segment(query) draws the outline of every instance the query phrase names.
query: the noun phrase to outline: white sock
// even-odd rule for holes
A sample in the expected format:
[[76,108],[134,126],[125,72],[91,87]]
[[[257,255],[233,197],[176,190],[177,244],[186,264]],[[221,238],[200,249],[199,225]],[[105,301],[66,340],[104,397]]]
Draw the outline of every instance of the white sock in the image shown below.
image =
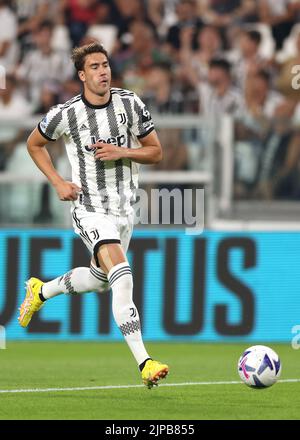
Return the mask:
[[72,294],[98,291],[103,292],[109,290],[109,286],[106,275],[101,269],[91,265],[91,268],[84,267],[80,267],[73,269],[60,277],[45,283],[42,287],[42,294],[45,299],[48,299],[64,293],[68,294]]
[[127,262],[114,266],[109,272],[107,276],[110,286],[112,289],[112,307],[114,318],[135,358],[139,365],[143,363],[149,356],[143,344],[141,332],[139,315],[133,300],[133,281],[130,267]]

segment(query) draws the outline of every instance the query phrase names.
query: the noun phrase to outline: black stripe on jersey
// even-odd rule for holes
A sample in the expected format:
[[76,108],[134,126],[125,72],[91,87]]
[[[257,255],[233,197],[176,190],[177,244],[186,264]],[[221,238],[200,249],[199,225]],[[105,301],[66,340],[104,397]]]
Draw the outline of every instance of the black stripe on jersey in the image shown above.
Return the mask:
[[140,114],[143,110],[141,106],[140,106],[136,100],[134,100],[134,110],[138,117],[138,129],[139,133],[143,133],[144,129],[142,119],[140,116]]
[[149,134],[155,129],[153,125],[152,127],[149,128],[146,132],[142,134],[137,136],[138,139],[141,139],[145,137]]
[[127,116],[128,123],[128,127],[130,130],[133,124],[133,113],[132,109],[131,102],[128,98],[123,98],[122,96],[122,102],[124,106]]
[[[127,117],[128,125],[127,136],[128,142],[127,147],[131,149],[131,131],[133,124],[133,114],[131,102],[128,98],[122,98],[122,100],[125,110]],[[136,187],[133,182],[132,175],[132,162],[131,160],[129,164],[130,166],[130,188],[132,192],[132,195],[130,199],[130,203],[131,207],[134,204],[135,200]]]
[[[120,159],[115,161],[115,171],[116,185],[117,191],[120,197],[120,208],[123,206],[126,199],[124,192],[124,187],[123,190],[123,194],[121,194],[121,183],[124,180],[123,161],[124,160]],[[115,111],[114,106],[112,100],[112,104],[107,108],[107,118],[110,131],[112,137],[115,137],[119,136],[119,129]]]
[[73,98],[65,102],[65,104],[63,104],[62,109],[63,110],[68,108],[73,104],[81,100],[81,95],[78,95]]
[[129,92],[112,90],[111,93],[112,94],[116,94],[120,96],[123,96],[134,97],[134,96],[133,92]]
[[51,140],[53,137],[53,135],[56,129],[61,122],[62,120],[62,110],[60,110],[51,120],[47,126],[45,135],[46,134]]
[[85,159],[82,147],[77,120],[76,116],[75,109],[71,107],[67,110],[68,126],[69,124],[70,134],[77,149],[77,153],[79,161],[79,174],[81,183],[83,204],[88,212],[96,212],[92,205],[90,196],[87,182],[86,167]]
[[116,88],[111,88],[111,93],[113,94],[117,94],[121,96],[128,96],[132,97],[134,96],[134,92],[129,91],[124,89]]
[[40,124],[39,122],[37,126],[38,130],[43,137],[49,141],[55,142],[56,140],[57,139],[53,139],[46,135],[42,130],[40,126]]
[[46,138],[46,139],[50,141],[54,141],[57,139],[53,139],[53,135],[56,129],[62,120],[63,116],[63,110],[67,109],[68,108],[73,104],[77,102],[81,99],[80,95],[78,95],[73,98],[62,105],[55,106],[50,109],[58,107],[59,108],[59,112],[53,117],[46,128],[46,132],[43,132],[41,128],[39,123],[37,127],[42,136]]
[[[106,183],[105,167],[105,163],[99,160],[95,160],[96,174],[96,178],[97,188],[101,199],[102,206],[105,210],[107,214],[109,210],[109,198]],[[90,107],[85,106],[90,132],[90,136],[94,136],[97,141],[100,137],[99,130],[97,122],[96,111]]]

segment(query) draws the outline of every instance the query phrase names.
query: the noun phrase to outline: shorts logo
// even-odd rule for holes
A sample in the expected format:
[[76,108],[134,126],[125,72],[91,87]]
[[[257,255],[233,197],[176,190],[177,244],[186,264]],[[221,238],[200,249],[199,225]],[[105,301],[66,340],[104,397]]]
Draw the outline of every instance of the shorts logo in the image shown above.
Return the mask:
[[98,240],[99,238],[99,232],[95,229],[91,231],[90,232],[90,233],[92,237],[93,240]]

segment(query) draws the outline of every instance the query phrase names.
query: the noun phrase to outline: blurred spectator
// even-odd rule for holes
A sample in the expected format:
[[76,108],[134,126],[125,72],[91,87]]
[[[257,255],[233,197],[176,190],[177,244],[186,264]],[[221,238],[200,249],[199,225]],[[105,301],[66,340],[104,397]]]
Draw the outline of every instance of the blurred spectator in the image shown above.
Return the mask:
[[152,22],[157,30],[160,37],[165,37],[167,33],[168,28],[172,26],[177,21],[176,12],[176,5],[179,0],[152,0],[147,2],[147,9],[149,18]]
[[244,89],[246,80],[248,75],[254,74],[263,68],[267,67],[269,60],[263,58],[259,53],[259,49],[261,41],[261,35],[259,31],[253,30],[247,31],[241,31],[239,38],[239,50],[234,60],[232,58],[231,60],[233,64],[233,75],[236,83],[238,87]]
[[15,77],[11,75],[7,75],[6,80],[6,89],[0,89],[0,122],[2,120],[0,134],[0,169],[1,171],[5,169],[6,162],[9,156],[13,153],[15,145],[22,136],[23,131],[18,129],[14,124],[10,124],[10,121],[15,121],[21,118],[25,118],[31,115],[32,111],[30,104],[26,101],[24,99],[17,89],[17,83]]
[[154,31],[153,25],[148,18],[146,9],[143,1],[137,0],[115,0],[114,3],[115,3],[116,11],[113,16],[113,24],[117,25],[118,31],[118,37],[119,43],[117,49],[118,50],[124,49],[133,42],[133,37],[131,34],[130,28],[133,22],[144,22],[151,26]]
[[18,25],[18,40],[20,44],[21,58],[23,57],[26,51],[32,48],[32,33],[37,30],[37,29],[44,20],[48,19],[49,7],[50,3],[49,0],[32,0],[28,1],[24,0],[13,0],[12,2],[16,14]]
[[300,177],[299,173],[300,163],[300,132],[293,127],[291,123],[292,122],[296,103],[286,100],[276,108],[274,115],[274,124],[264,140],[264,146],[262,154],[255,192],[255,196],[261,197],[269,199],[275,198],[286,199],[300,199]]
[[63,52],[53,50],[51,47],[51,39],[53,27],[52,22],[45,22],[34,32],[33,37],[36,49],[29,52],[24,58],[17,71],[18,78],[22,79],[29,87],[29,99],[37,106],[40,100],[41,90],[43,83],[47,81],[53,81],[62,82],[72,77],[74,72],[73,66],[68,55]]
[[56,82],[46,81],[48,82],[44,82],[41,89],[40,100],[39,106],[36,108],[34,113],[39,115],[43,115],[47,113],[50,109],[52,107],[58,104],[59,104],[59,96],[60,88],[57,82]]
[[197,16],[197,4],[196,0],[179,0],[176,9],[177,17],[177,21],[174,25],[169,28],[166,38],[166,49],[172,56],[177,57],[177,52],[181,47],[181,36],[182,32],[184,32],[186,28],[189,28],[192,35],[192,46],[194,50],[197,46],[196,41],[197,34],[203,24],[201,18]]
[[82,85],[80,80],[76,77],[75,78],[71,78],[61,83],[60,91],[58,101],[59,103],[63,103],[69,100],[75,96],[82,93]]
[[[144,102],[154,116],[158,114],[182,114],[188,103],[185,95],[175,82],[175,78],[169,65],[165,64],[155,65],[150,69],[145,82],[144,92],[141,96]],[[187,163],[187,148],[184,139],[185,130],[178,128],[157,128],[159,137],[164,149],[164,153],[162,161],[158,164],[151,169],[168,171],[185,170]],[[173,188],[183,189],[182,185],[174,184],[156,186],[160,189],[167,188],[171,191]],[[174,214],[172,206],[171,211],[171,219]]]
[[[107,5],[99,4],[98,0],[64,0],[63,4],[65,9],[66,18],[66,22],[68,26],[73,46],[78,46],[80,41],[86,33],[89,26],[95,22],[96,18],[96,13],[109,15],[109,9]],[[101,7],[101,11],[98,10],[99,5]]]
[[129,30],[132,37],[132,42],[128,48],[124,50],[121,50],[112,56],[112,63],[117,74],[122,74],[124,87],[134,91],[139,94],[143,94],[146,79],[144,78],[148,75],[149,71],[154,65],[168,60],[167,56],[162,51],[159,46],[154,32],[151,26],[144,22],[138,21],[134,21],[130,26]]
[[181,34],[181,42],[180,59],[182,67],[188,73],[191,84],[195,87],[197,86],[200,80],[207,80],[210,63],[213,58],[221,57],[222,42],[220,33],[217,27],[209,25],[205,25],[200,30],[197,37],[197,49],[193,51],[192,44],[192,40],[193,36],[191,27],[184,29]]
[[200,6],[201,16],[205,23],[219,27],[223,41],[223,46],[229,50],[234,42],[236,29],[240,28],[242,24],[256,22],[257,20],[257,4],[256,0],[202,0]]
[[65,8],[65,0],[58,0],[54,2],[50,2],[49,9],[48,20],[53,23],[53,31],[51,39],[51,46],[53,50],[61,51],[70,52],[72,47],[72,42],[70,36],[68,27],[66,23]]
[[289,7],[290,0],[260,0],[258,3],[259,18],[262,22],[267,24],[271,26],[273,36],[275,40],[277,50],[281,49],[283,44],[284,39],[288,36],[295,22],[295,17],[293,16],[293,12]]
[[263,70],[261,70],[253,74],[255,75],[248,76],[245,89],[245,98],[247,109],[247,115],[252,121],[256,121],[259,125],[263,124],[264,119],[270,119],[273,117],[277,107],[285,100],[281,94],[271,88],[271,81],[270,74]]
[[[95,14],[94,23],[90,25],[86,32],[85,37],[90,37],[94,38],[104,46],[108,53],[110,55],[118,44],[117,40],[118,32],[118,27],[113,23],[117,15],[117,11],[114,3],[108,0],[101,0],[95,9]],[[79,44],[82,45],[82,39]]]
[[202,0],[200,4],[200,10],[204,21],[206,22],[223,28],[230,25],[238,23],[239,24],[253,22],[257,21],[257,0]]
[[18,84],[16,79],[13,75],[9,74],[6,77],[6,85],[5,89],[0,89],[0,119],[12,119],[16,118],[19,119],[20,115],[26,117],[32,113],[32,107],[29,102],[24,99],[18,88]]
[[245,111],[245,107],[242,93],[234,86],[231,71],[231,66],[229,62],[223,59],[213,59],[210,63],[207,82],[202,81],[199,84],[200,106],[202,115],[211,117],[212,113],[216,119],[216,117],[222,114],[229,114],[235,117],[242,117]]
[[0,66],[4,67],[8,73],[13,71],[17,62],[18,48],[16,40],[17,32],[17,22],[16,17],[12,10],[8,6],[8,2],[5,0],[0,0]]
[[283,160],[278,165],[277,173],[272,175],[272,184],[273,196],[282,199],[300,199],[300,98],[297,102],[293,99],[285,101],[284,105],[280,106],[277,111],[277,116],[283,117],[283,126],[282,131],[286,130],[290,130],[290,135],[287,143],[282,142],[282,149],[286,148],[286,154]]
[[184,112],[186,103],[185,97],[184,95],[175,82],[174,76],[168,64],[155,64],[150,70],[147,76],[144,91],[141,97],[149,109],[153,113],[168,113],[175,114]]
[[248,77],[246,83],[245,95],[246,111],[243,116],[236,124],[236,135],[235,156],[236,165],[235,170],[235,193],[236,197],[249,197],[250,195],[258,197],[266,197],[264,181],[266,181],[264,174],[267,169],[267,174],[269,179],[269,172],[274,164],[275,156],[272,156],[277,150],[281,137],[277,135],[273,138],[274,129],[281,127],[282,121],[282,116],[276,124],[275,116],[279,117],[279,108],[283,109],[284,101],[284,97],[271,88],[270,76],[266,71],[261,70],[256,73]]
[[[187,160],[187,147],[184,142],[184,131],[180,129],[160,128],[162,129],[158,129],[158,134],[161,142],[164,147],[164,153],[162,161],[158,164],[153,167],[156,170],[172,171],[179,170],[186,170]],[[181,185],[175,184],[171,185],[167,185],[170,190],[174,188],[181,188]],[[165,188],[166,187],[165,183],[161,188]]]

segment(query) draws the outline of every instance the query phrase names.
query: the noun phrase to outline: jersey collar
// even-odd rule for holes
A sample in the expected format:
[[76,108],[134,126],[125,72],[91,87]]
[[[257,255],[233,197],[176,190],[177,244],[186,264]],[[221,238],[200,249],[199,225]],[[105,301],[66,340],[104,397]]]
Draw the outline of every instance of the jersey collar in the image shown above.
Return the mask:
[[84,104],[89,107],[93,109],[102,109],[108,107],[111,102],[112,98],[112,95],[110,91],[110,96],[108,101],[104,104],[102,105],[94,105],[92,104],[85,98],[84,93],[82,93],[81,98]]

